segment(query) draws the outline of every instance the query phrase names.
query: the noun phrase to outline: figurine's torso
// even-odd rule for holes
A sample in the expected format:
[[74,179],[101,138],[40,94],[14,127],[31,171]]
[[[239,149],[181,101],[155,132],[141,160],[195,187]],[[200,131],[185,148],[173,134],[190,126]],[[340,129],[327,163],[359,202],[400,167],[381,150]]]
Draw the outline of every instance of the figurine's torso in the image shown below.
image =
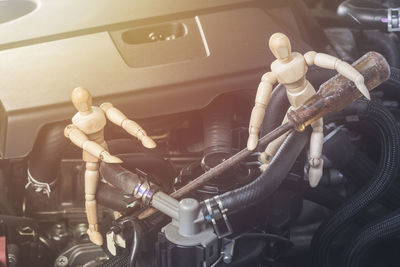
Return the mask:
[[[104,113],[102,109],[98,107],[92,106],[92,113],[85,115],[83,115],[79,112],[74,115],[72,119],[72,123],[84,133],[85,133],[89,140],[97,143],[103,147],[108,150],[107,145],[104,139],[104,128],[106,124],[106,118]],[[84,162],[98,162],[99,160],[95,157],[89,153],[84,150],[82,155]]]
[[84,133],[88,135],[101,131],[105,127],[106,123],[106,118],[104,113],[102,109],[98,107],[93,106],[92,109],[92,113],[86,115],[82,115],[79,111],[74,115],[72,119],[72,123],[77,127]]
[[271,70],[277,77],[278,82],[286,86],[287,93],[288,99],[292,107],[297,107],[304,103],[308,99],[316,93],[316,92],[312,85],[308,81],[305,77],[308,69],[307,64],[304,58],[301,54],[297,52],[292,52],[290,61],[284,62],[279,61],[281,60],[275,60],[271,65]]

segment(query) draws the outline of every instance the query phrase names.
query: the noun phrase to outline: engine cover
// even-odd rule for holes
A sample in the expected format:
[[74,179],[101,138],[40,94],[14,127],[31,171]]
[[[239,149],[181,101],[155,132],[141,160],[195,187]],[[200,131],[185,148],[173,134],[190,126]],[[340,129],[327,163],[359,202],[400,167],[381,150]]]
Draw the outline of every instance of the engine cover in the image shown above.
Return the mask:
[[[95,105],[105,101],[111,102],[132,119],[149,117],[199,109],[205,106],[216,96],[225,92],[244,89],[256,89],[260,78],[273,58],[267,48],[267,39],[273,32],[280,31],[287,32],[271,14],[291,18],[285,21],[292,24],[292,29],[297,29],[296,21],[289,8],[284,7],[285,0],[271,8],[269,2],[239,0],[201,1],[173,1],[166,7],[164,1],[146,1],[142,3],[127,1],[97,1],[92,5],[78,1],[65,0],[58,4],[43,0],[31,13],[0,25],[0,72],[2,77],[0,81],[0,148],[1,158],[15,158],[26,156],[30,151],[40,128],[47,123],[66,120],[74,114],[74,109],[70,101],[71,90],[78,86],[86,87],[93,94]],[[292,35],[294,50],[304,52],[308,49],[295,31]]]

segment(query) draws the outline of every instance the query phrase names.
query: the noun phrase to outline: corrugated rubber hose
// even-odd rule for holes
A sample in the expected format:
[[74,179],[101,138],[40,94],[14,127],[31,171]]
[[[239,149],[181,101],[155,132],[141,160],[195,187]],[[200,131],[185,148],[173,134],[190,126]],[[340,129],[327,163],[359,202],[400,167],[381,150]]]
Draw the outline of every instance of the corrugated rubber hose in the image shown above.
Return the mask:
[[311,255],[311,267],[322,267],[329,266],[330,261],[329,254],[331,245],[335,237],[350,223],[354,221],[361,212],[366,210],[372,203],[380,199],[385,194],[399,174],[400,146],[400,128],[394,116],[383,106],[373,101],[357,101],[347,109],[351,109],[356,110],[360,118],[373,126],[377,133],[381,149],[379,166],[375,175],[368,184],[365,185],[338,210],[327,220],[323,222],[317,230],[312,240],[310,249]]
[[373,245],[379,242],[394,236],[400,234],[400,208],[394,212],[383,218],[363,228],[356,236],[351,243],[345,255],[344,267],[356,267],[361,266],[361,261],[362,257],[368,249]]

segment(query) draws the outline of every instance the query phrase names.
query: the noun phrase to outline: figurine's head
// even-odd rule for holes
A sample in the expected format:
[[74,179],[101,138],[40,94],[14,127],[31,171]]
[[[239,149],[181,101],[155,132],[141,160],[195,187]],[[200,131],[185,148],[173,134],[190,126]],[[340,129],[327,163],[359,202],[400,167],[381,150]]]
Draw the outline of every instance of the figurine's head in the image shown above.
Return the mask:
[[72,102],[76,109],[81,113],[91,113],[92,111],[92,97],[90,93],[87,89],[80,87],[78,87],[73,90],[72,95]]
[[285,60],[289,58],[291,54],[291,46],[289,38],[284,34],[282,33],[275,33],[270,37],[269,42],[269,46],[271,51],[276,58],[280,60]]

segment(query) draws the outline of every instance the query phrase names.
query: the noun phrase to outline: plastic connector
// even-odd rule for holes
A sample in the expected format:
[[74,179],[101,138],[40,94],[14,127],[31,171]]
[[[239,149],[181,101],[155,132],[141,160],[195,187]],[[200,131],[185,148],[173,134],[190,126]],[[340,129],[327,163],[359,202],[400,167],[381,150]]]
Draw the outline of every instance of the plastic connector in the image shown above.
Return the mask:
[[396,32],[400,31],[400,8],[389,8],[388,11],[387,19],[388,29],[389,32]]

